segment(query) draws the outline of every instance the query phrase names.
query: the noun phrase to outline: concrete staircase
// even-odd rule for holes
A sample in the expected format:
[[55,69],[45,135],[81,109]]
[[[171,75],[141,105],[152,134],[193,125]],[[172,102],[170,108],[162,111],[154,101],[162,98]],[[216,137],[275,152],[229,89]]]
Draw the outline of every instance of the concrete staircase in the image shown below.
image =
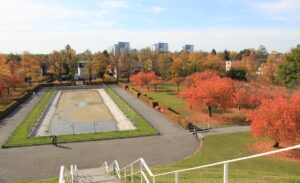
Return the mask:
[[102,168],[98,168],[86,169],[78,170],[78,175],[75,175],[75,181],[73,182],[82,183],[121,183],[121,181],[117,178],[114,176],[108,175],[105,170],[105,169],[101,167]]

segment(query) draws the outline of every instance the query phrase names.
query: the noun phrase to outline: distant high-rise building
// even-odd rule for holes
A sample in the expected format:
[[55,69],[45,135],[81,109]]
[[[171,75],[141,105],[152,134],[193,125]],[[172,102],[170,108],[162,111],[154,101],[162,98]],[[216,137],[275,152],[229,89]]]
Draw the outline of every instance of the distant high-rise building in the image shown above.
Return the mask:
[[189,52],[193,52],[194,50],[194,45],[190,45],[186,44],[188,45],[184,45],[182,49],[184,51]]
[[168,43],[157,43],[153,45],[152,50],[158,52],[168,52]]
[[118,42],[118,44],[116,44],[113,46],[111,52],[112,50],[113,55],[117,55],[130,53],[130,43],[128,42]]

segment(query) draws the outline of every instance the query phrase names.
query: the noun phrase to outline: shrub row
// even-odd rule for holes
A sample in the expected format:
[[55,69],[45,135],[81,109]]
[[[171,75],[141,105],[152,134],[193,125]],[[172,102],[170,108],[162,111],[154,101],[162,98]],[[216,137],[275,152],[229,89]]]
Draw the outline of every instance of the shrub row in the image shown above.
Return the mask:
[[33,92],[37,92],[41,87],[40,85],[36,85],[31,87],[25,90],[27,91],[20,96],[16,97],[6,106],[0,110],[0,119],[2,119],[12,112],[14,110],[21,104],[27,100],[33,93]]

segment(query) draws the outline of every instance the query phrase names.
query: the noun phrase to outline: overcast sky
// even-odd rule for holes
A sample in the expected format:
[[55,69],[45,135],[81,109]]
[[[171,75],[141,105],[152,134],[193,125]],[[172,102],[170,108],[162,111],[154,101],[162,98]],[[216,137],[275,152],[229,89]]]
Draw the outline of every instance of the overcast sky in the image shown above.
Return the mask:
[[267,50],[286,51],[300,43],[300,0],[188,0],[80,0],[0,0],[0,52],[4,53],[28,51],[35,53],[47,53],[64,48],[65,44],[69,44],[78,52],[88,49],[95,51],[107,49],[119,41],[129,41],[132,48],[143,48],[152,45],[156,42],[168,42],[171,51],[179,51],[184,44],[194,44],[196,50],[202,50],[209,51],[213,48],[219,51],[226,49],[233,50],[240,50],[246,48],[258,48],[260,44],[266,46]]

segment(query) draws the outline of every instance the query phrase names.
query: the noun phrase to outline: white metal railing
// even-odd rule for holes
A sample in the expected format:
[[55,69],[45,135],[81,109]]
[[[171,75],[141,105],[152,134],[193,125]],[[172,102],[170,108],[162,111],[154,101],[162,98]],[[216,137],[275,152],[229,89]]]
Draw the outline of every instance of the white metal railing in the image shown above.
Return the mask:
[[69,170],[63,166],[61,166],[60,171],[59,179],[59,183],[74,183],[76,180],[77,175],[78,177],[78,170],[77,165],[71,165]]
[[[179,179],[179,173],[181,172],[185,172],[200,169],[215,166],[219,165],[223,165],[224,166],[223,173],[223,181],[224,183],[228,183],[228,164],[231,163],[239,161],[241,161],[256,158],[269,155],[287,151],[300,148],[300,144],[298,145],[292,146],[290,147],[272,151],[259,154],[257,154],[241,158],[240,158],[229,160],[219,162],[196,167],[184,169],[173,171],[168,172],[154,175],[154,177],[173,174],[175,175],[174,182],[177,183],[178,183]],[[154,180],[153,183],[155,183]]]
[[[143,158],[141,158],[131,163],[120,169],[116,160],[112,162],[110,166],[108,167],[107,172],[110,173],[117,172],[118,179],[119,178],[123,178],[125,183],[127,182],[127,177],[131,181],[129,182],[134,183],[134,175],[139,174],[140,174],[140,180],[138,180],[142,183],[145,181],[147,183],[151,183],[149,182],[155,183],[157,177],[168,175],[174,175],[174,181],[175,183],[179,183],[179,173],[191,171],[205,168],[214,166],[223,165],[223,181],[224,183],[228,183],[228,169],[229,171],[228,164],[231,163],[256,158],[265,156],[278,153],[287,151],[295,149],[300,149],[300,144],[293,146],[290,147],[263,153],[235,159],[228,160],[210,164],[195,167],[167,172],[158,174],[153,174]],[[102,166],[107,166],[107,162],[104,162]],[[140,166],[138,168],[134,167],[136,165]]]
[[105,169],[107,174],[115,175],[120,179],[121,177],[119,165],[117,161],[115,159],[108,167],[107,162],[105,162],[101,165],[103,168],[103,165]]

